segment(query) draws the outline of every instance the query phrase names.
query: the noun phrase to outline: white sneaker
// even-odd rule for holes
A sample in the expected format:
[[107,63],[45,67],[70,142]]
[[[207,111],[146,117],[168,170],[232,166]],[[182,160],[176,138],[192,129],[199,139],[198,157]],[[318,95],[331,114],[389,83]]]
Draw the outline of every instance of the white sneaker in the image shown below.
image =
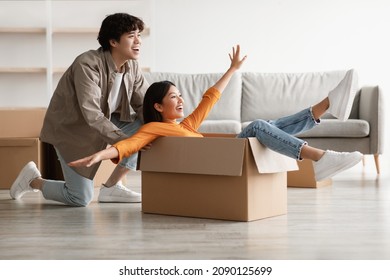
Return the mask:
[[100,202],[116,202],[133,203],[137,203],[141,202],[141,194],[133,191],[127,188],[121,184],[117,184],[111,187],[107,187],[103,185],[100,189],[98,200]]
[[10,189],[10,196],[14,199],[16,200],[21,198],[25,193],[30,192],[37,192],[40,190],[34,189],[30,186],[31,181],[36,178],[41,177],[41,174],[36,165],[33,161],[29,161],[23,168],[12,185]]
[[340,172],[345,170],[355,165],[360,162],[363,156],[360,152],[355,151],[350,153],[342,152],[338,152],[327,150],[320,160],[314,163],[314,168],[316,180],[319,181],[332,177]]
[[353,102],[357,89],[357,84],[356,80],[358,76],[352,68],[351,70],[347,71],[345,77],[341,81],[328,95],[330,103],[330,108],[329,106],[328,112],[337,118],[343,121],[347,120],[350,114],[352,108]]

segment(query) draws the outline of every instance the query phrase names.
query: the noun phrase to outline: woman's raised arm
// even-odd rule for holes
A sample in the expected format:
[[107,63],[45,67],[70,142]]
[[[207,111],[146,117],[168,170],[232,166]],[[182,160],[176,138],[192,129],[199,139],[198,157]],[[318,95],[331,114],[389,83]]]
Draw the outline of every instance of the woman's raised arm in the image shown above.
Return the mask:
[[246,59],[247,58],[246,54],[241,60],[240,55],[240,45],[235,46],[237,47],[233,47],[232,52],[229,56],[231,61],[230,67],[228,69],[224,74],[216,83],[213,87],[217,89],[218,91],[222,93],[224,89],[225,89],[234,73],[238,70]]

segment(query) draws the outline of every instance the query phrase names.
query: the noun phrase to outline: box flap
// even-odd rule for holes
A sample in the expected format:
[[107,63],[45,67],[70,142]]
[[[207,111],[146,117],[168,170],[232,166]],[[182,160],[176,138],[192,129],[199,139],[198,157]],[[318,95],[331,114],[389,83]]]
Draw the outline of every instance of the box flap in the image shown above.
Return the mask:
[[272,150],[266,147],[262,144],[254,137],[248,138],[250,144],[251,150],[255,160],[259,173],[271,173],[282,172],[287,171],[298,170],[298,166],[296,160],[283,155]]
[[242,172],[245,143],[246,139],[230,138],[221,138],[207,137],[203,138],[191,137],[162,137],[154,141],[151,149],[140,153],[139,165],[138,168],[143,171],[183,173],[213,175],[241,176]]

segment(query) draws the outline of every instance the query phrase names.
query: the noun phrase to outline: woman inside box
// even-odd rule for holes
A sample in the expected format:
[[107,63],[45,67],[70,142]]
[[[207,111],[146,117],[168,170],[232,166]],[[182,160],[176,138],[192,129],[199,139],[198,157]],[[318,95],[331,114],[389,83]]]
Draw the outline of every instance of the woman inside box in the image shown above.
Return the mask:
[[[231,63],[228,69],[215,85],[207,90],[198,106],[190,115],[180,122],[176,120],[184,117],[183,107],[184,103],[181,93],[172,82],[164,81],[153,83],[146,92],[143,105],[144,125],[134,135],[92,155],[69,163],[69,166],[76,167],[84,166],[88,167],[103,160],[111,159],[115,162],[120,162],[122,158],[126,157],[140,150],[160,136],[174,136],[203,137],[197,130],[201,124],[220,97],[235,71],[239,69],[247,57],[240,58],[240,48],[238,44],[229,55]],[[259,119],[249,124],[237,137],[241,138],[256,137],[262,144],[275,151],[287,156],[298,160],[307,159],[313,160],[316,180],[320,181],[333,176],[357,164],[362,158],[362,154],[356,151],[351,153],[339,152],[324,150],[309,146],[306,142],[293,136],[312,128],[320,123],[320,117],[327,112],[345,121],[350,112],[355,93],[347,88],[351,86],[354,71],[350,70],[346,74],[345,78],[329,93],[328,97],[311,107],[292,115],[274,120],[266,121]],[[30,178],[30,182],[34,180],[43,180],[40,178]],[[33,191],[30,186],[25,186]]]

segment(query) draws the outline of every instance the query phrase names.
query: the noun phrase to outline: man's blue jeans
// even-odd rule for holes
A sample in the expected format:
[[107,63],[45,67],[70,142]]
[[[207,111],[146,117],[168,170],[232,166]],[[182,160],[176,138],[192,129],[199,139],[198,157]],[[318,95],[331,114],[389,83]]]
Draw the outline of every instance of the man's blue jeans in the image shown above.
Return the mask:
[[[94,181],[77,174],[73,169],[69,167],[56,148],[58,159],[60,161],[64,178],[65,181],[45,180],[42,192],[45,199],[57,201],[72,206],[87,206],[92,201],[94,193]],[[138,120],[132,123],[120,122],[118,118],[114,114],[110,120],[127,135],[130,136],[134,134],[141,126],[141,122]],[[137,161],[137,152],[129,157],[122,160],[119,164],[128,169],[135,170]]]

